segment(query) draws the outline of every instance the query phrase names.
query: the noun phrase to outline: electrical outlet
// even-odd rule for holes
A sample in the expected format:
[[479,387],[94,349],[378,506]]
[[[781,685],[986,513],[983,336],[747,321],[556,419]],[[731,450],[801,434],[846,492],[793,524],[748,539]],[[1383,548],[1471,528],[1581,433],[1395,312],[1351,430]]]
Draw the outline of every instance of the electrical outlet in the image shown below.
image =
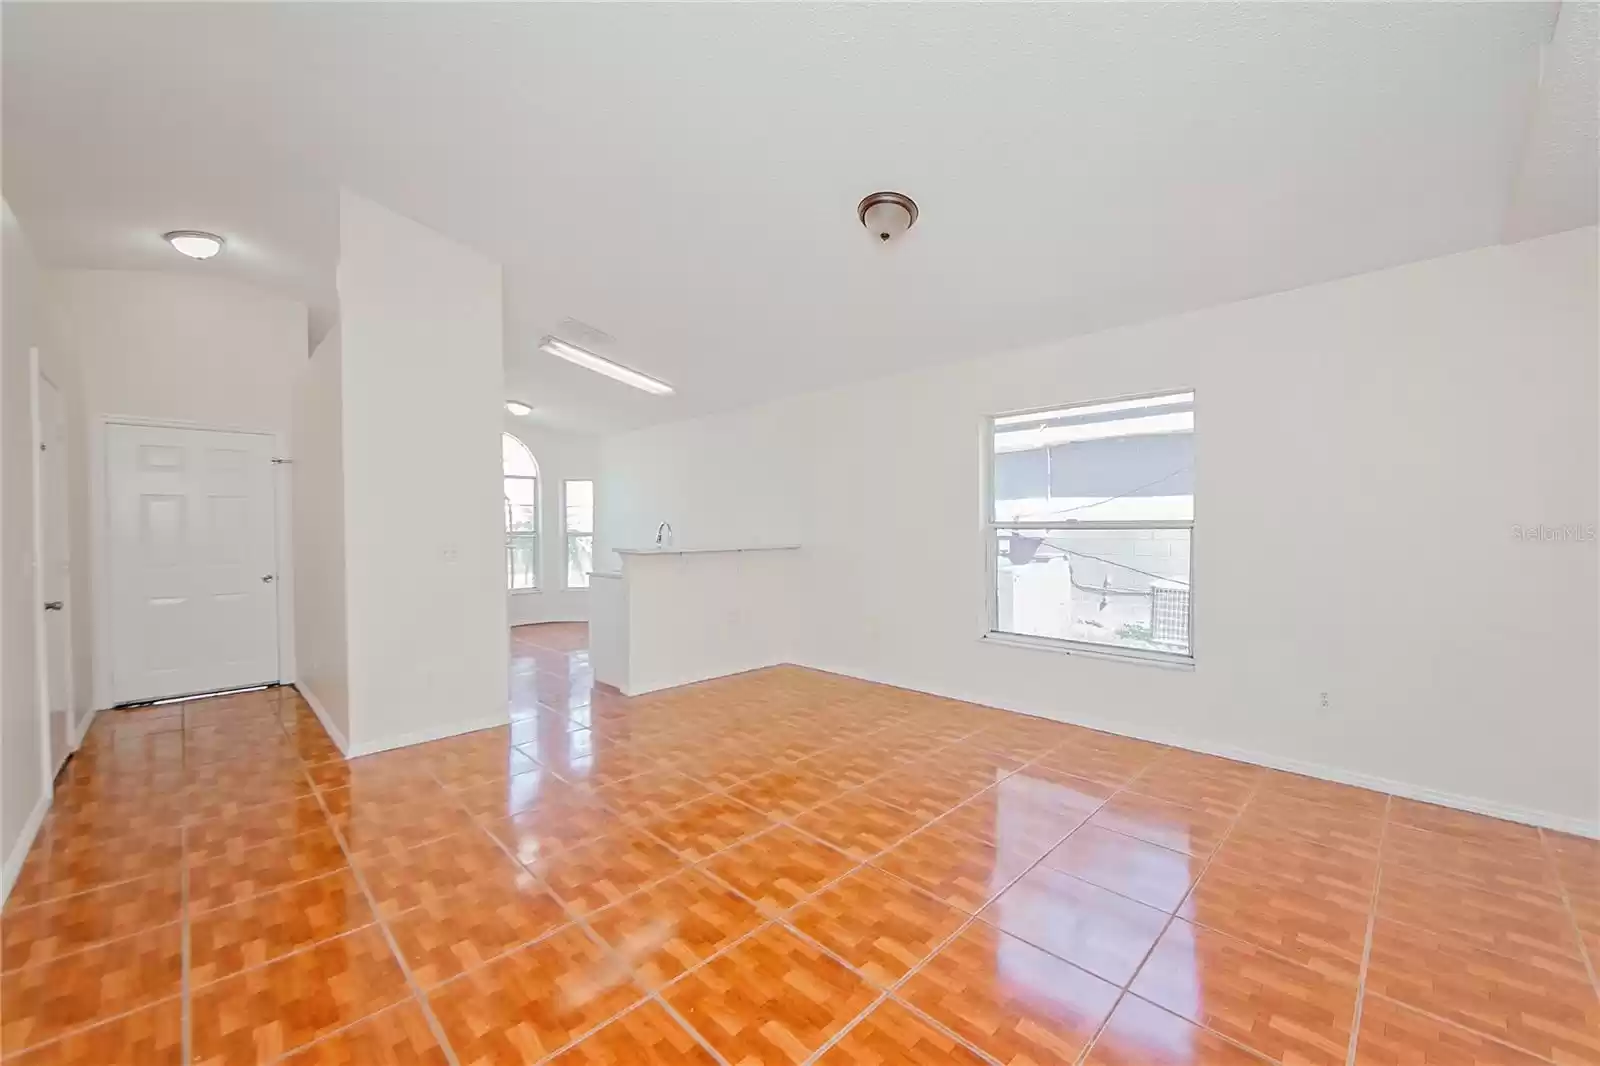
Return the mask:
[[1330,694],[1326,691],[1322,691],[1319,696],[1319,707],[1324,710],[1328,709],[1330,706]]

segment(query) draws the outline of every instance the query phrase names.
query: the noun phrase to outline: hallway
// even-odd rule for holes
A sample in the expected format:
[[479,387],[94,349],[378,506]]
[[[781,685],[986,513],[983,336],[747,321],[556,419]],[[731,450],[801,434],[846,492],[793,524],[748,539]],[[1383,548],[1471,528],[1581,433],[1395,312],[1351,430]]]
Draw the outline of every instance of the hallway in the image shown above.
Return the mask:
[[1600,1062],[1600,1008],[1589,963],[1600,946],[1600,848],[1592,842],[1028,717],[799,668],[779,667],[624,701],[593,690],[581,624],[514,630],[509,725],[347,762],[289,687],[101,715],[62,780],[53,810],[5,909],[0,1054],[7,1066],[215,1066],[250,1063],[465,1066],[511,1063],[1087,1063],[1097,1066],[1311,1063],[1393,1066],[1442,1041],[1474,1065]]

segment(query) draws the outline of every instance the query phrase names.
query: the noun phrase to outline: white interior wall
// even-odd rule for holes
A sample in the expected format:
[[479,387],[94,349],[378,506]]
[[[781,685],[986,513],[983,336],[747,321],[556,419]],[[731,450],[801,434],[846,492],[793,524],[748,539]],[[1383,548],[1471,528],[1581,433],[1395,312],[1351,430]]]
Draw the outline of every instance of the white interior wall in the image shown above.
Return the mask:
[[24,234],[9,208],[0,201],[0,249],[4,256],[0,310],[3,326],[0,353],[0,863],[0,901],[9,892],[49,801],[49,787],[41,751],[43,734],[38,685],[39,606],[35,593],[33,430],[31,397],[32,365],[29,349],[41,343],[37,306],[38,271]]
[[91,706],[91,598],[86,538],[88,507],[83,470],[85,413],[82,374],[74,351],[60,339],[49,316],[46,277],[32,256],[27,238],[8,206],[0,202],[2,219],[4,352],[0,380],[0,423],[4,457],[0,491],[0,687],[0,858],[0,901],[8,893],[51,797],[43,751],[45,690],[43,631],[36,576],[38,552],[34,534],[36,518],[32,348],[38,350],[37,368],[60,392],[66,418],[70,586],[67,591],[67,616],[72,655],[71,700],[81,735],[88,723]]
[[348,749],[350,732],[345,597],[345,558],[341,333],[336,327],[326,336],[305,365],[295,392],[292,435],[293,473],[293,539],[295,566],[294,624],[297,653],[297,685],[318,712],[341,749]]
[[[74,523],[74,591],[84,581],[73,628],[77,691],[91,695],[93,707],[110,703],[110,620],[101,603],[106,563],[95,538],[103,488],[103,425],[110,417],[272,433],[287,452],[295,380],[307,360],[307,311],[304,304],[247,285],[188,273],[117,270],[52,270],[43,275],[43,297],[51,334],[77,365],[82,396],[69,462],[72,494],[85,521]],[[280,636],[286,677],[294,677],[292,558],[284,557],[280,586]],[[280,537],[288,541],[290,472],[279,469]]]
[[[807,665],[1321,774],[1550,825],[1600,833],[1600,700],[1593,660],[1600,632],[1596,541],[1518,541],[1513,526],[1598,523],[1596,231],[1591,228],[1513,246],[1494,247],[1126,328],[608,439],[602,443],[600,523],[607,547],[642,543],[662,517],[674,521],[680,542],[801,541],[808,598],[774,608],[802,613],[800,660]],[[1196,667],[1176,670],[984,642],[986,542],[982,526],[982,440],[985,415],[1174,388],[1197,390]]]
[[661,521],[670,522],[677,547],[706,547],[800,543],[810,510],[819,501],[810,480],[823,472],[810,450],[828,428],[818,421],[818,396],[806,395],[721,415],[681,422],[602,439],[598,482],[596,568],[618,569],[615,549],[652,547]]
[[499,428],[504,402],[500,266],[407,219],[348,193],[341,196],[339,292],[342,345],[342,415],[347,636],[351,751],[372,751],[506,721],[508,652]]
[[506,414],[503,429],[523,442],[530,450],[539,466],[539,512],[540,518],[539,589],[510,592],[508,607],[509,621],[512,626],[543,622],[588,620],[589,589],[567,589],[562,482],[566,480],[595,480],[598,468],[598,439],[591,436],[562,432],[530,424],[524,419]]
[[46,276],[55,327],[76,351],[82,368],[86,401],[92,416],[121,415],[288,434],[295,380],[307,357],[307,314],[304,304],[241,283],[187,273],[122,270],[54,270]]

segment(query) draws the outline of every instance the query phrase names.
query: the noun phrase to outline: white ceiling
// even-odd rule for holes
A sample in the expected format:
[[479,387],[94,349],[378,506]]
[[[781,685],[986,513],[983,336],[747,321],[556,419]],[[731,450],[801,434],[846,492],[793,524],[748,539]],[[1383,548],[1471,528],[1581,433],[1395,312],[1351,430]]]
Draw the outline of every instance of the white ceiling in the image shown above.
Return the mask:
[[[236,276],[307,299],[325,323],[332,314],[336,191],[341,184],[453,236],[506,266],[508,392],[539,406],[545,422],[574,429],[633,426],[1129,322],[1595,221],[1595,5],[1507,4],[660,5],[656,4],[6,4],[2,7],[4,192],[44,260],[57,265],[199,270]],[[537,353],[539,337],[570,316],[613,335],[612,355],[678,386],[677,397],[652,398]],[[854,221],[856,200],[879,187],[911,193],[923,216],[904,241],[878,247]],[[181,262],[157,236],[167,228],[209,228],[230,238],[226,256],[204,264]]]

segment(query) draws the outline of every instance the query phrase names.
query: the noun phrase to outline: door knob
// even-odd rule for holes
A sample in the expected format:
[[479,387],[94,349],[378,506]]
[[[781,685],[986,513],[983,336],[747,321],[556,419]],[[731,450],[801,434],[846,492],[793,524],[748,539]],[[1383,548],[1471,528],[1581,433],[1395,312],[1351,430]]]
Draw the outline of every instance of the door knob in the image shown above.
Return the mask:
[[48,601],[44,603],[44,609],[48,611],[60,611],[64,609],[64,601],[58,600],[53,601]]
[[268,574],[261,577],[261,581],[264,583],[272,583],[275,579],[275,575]]

